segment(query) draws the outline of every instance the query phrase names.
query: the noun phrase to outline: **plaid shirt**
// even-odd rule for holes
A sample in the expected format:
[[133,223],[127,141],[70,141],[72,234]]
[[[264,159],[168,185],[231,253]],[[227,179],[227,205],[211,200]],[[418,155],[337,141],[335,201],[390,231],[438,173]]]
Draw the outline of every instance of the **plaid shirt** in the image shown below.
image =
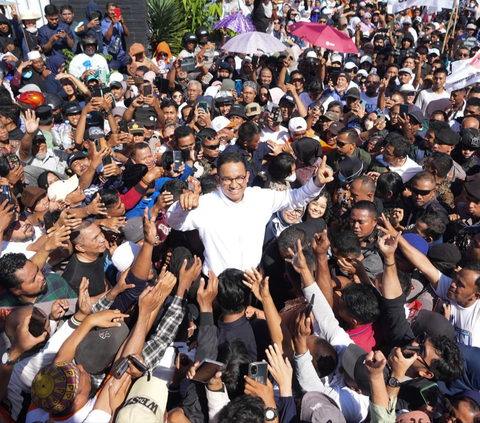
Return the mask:
[[46,281],[48,289],[46,293],[38,296],[35,300],[35,302],[22,302],[7,289],[0,294],[0,307],[12,307],[26,305],[31,305],[45,302],[54,301],[58,299],[66,299],[77,298],[78,296],[72,288],[68,284],[62,276],[53,273],[46,276]]
[[184,309],[185,299],[175,296],[165,315],[159,324],[155,333],[148,342],[145,343],[142,353],[143,358],[147,367],[151,371],[157,367],[163,357],[166,349],[173,341],[177,333],[178,328],[182,321],[184,316]]

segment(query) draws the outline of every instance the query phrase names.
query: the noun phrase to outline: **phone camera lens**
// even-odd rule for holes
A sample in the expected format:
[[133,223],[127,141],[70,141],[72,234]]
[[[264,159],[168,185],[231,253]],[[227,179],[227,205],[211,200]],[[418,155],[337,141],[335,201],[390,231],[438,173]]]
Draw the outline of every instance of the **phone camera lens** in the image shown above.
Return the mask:
[[253,366],[251,366],[251,373],[252,375],[256,375],[257,373],[257,366],[255,365]]

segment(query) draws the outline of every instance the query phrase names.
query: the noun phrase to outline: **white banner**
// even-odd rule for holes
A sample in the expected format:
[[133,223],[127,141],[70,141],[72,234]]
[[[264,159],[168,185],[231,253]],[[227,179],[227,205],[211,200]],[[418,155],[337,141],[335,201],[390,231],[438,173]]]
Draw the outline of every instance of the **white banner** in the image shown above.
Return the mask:
[[451,74],[447,78],[445,86],[445,90],[450,91],[454,91],[480,81],[480,52],[478,52],[472,59],[454,61],[451,66],[452,70]]
[[[419,5],[418,0],[388,0],[387,7],[387,13],[391,14],[395,14],[406,9]],[[454,0],[423,0],[421,6],[426,6],[433,9],[437,10],[446,9],[453,9]]]

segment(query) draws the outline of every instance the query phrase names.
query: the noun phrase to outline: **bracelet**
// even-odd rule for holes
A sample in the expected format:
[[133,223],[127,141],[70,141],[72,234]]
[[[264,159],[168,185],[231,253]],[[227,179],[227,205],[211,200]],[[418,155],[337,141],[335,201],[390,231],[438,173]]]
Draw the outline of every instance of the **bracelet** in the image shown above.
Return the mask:
[[148,182],[143,178],[142,177],[141,182],[142,182],[148,187],[150,184],[150,182]]
[[396,261],[392,262],[394,263],[390,263],[390,264],[385,262],[384,265],[386,267],[390,267],[396,265]]

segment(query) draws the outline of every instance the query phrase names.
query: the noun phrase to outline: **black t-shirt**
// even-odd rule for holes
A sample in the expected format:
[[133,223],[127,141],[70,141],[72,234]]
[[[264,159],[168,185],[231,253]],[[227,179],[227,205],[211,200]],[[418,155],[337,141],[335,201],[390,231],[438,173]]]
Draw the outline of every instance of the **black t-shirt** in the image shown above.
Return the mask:
[[17,141],[21,141],[23,139],[24,133],[20,128],[17,127],[11,131],[9,131],[9,140]]
[[80,285],[83,277],[86,277],[89,281],[89,293],[91,297],[96,296],[106,292],[110,288],[110,284],[107,279],[105,273],[105,264],[106,260],[110,261],[109,253],[104,252],[93,262],[89,263],[85,263],[78,260],[77,254],[75,254],[71,257],[63,275],[63,277],[72,288],[78,294]]

